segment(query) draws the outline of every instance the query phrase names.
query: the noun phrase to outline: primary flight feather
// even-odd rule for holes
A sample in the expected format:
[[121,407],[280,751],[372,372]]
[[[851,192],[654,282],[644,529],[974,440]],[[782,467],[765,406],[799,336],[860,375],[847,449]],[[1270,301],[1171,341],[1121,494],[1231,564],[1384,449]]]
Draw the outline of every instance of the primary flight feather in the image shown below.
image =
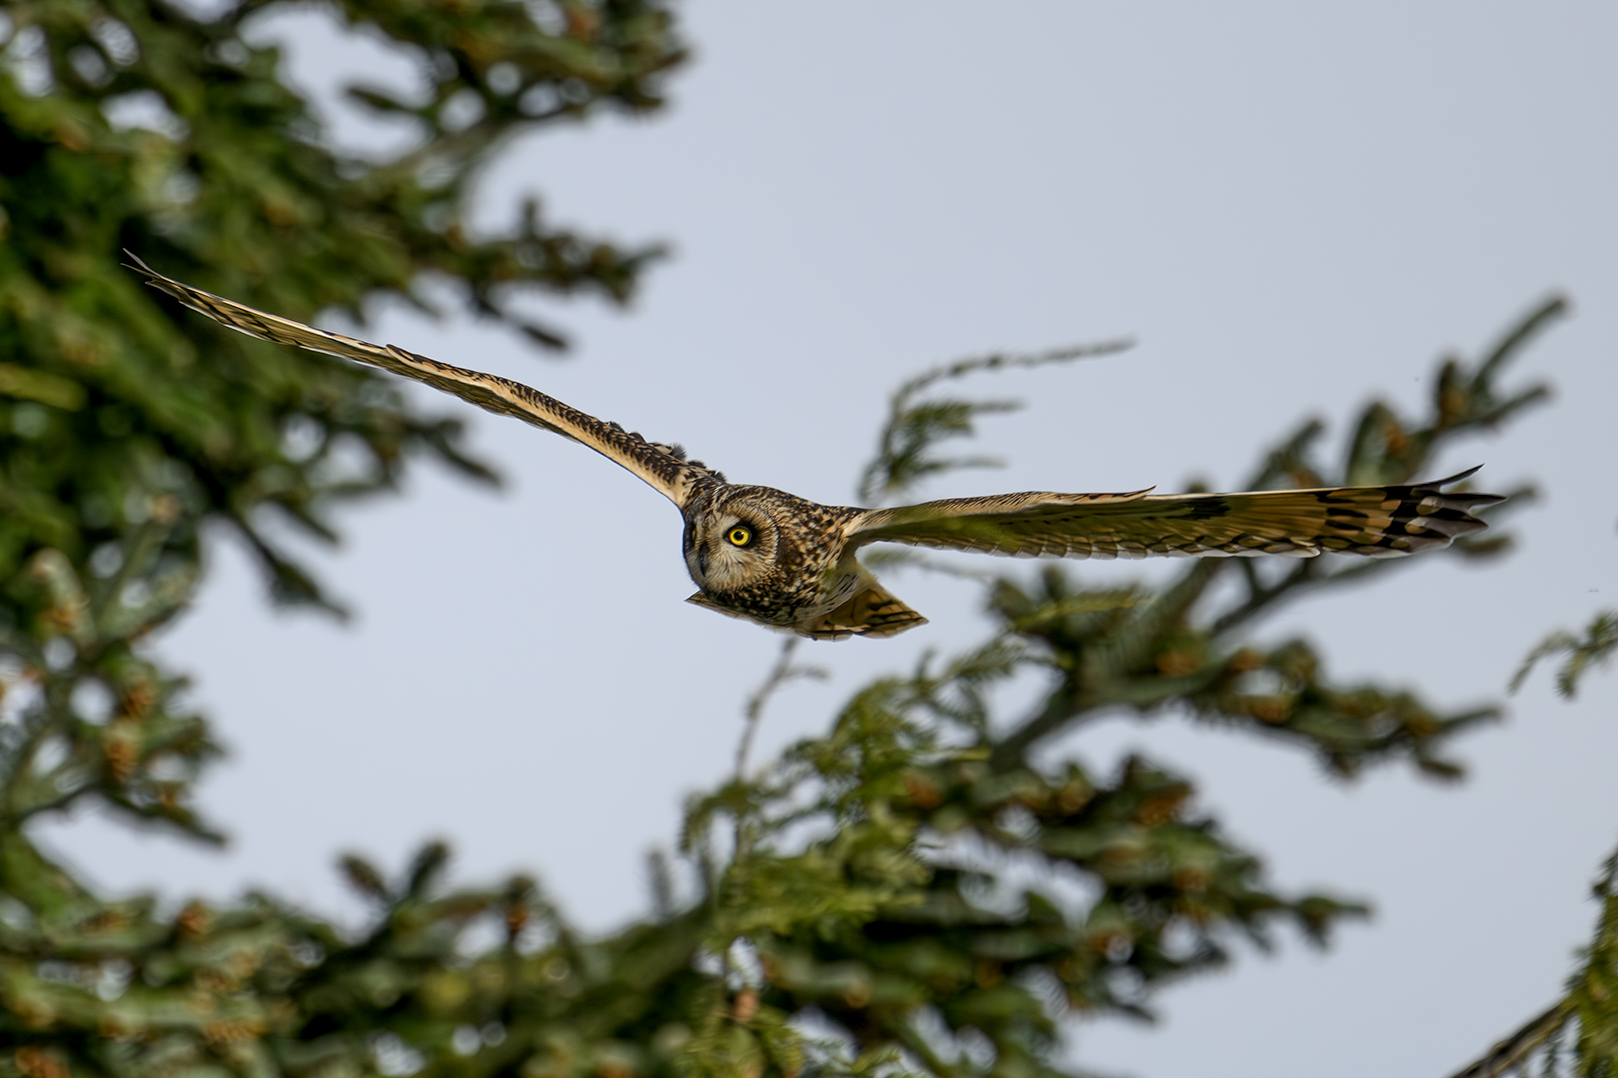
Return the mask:
[[883,510],[821,505],[769,487],[732,484],[676,446],[656,443],[579,411],[521,383],[432,360],[393,345],[380,346],[257,310],[170,279],[130,256],[151,285],[229,328],[267,340],[373,365],[440,389],[497,414],[512,416],[584,444],[638,476],[673,502],[684,515],[684,560],[699,591],[688,601],[768,626],[819,639],[894,635],[927,620],[890,594],[856,559],[857,548],[878,541],[1007,555],[1094,558],[1165,556],[1314,556],[1326,551],[1384,558],[1435,549],[1485,527],[1469,510],[1501,500],[1500,496],[1441,489],[1474,473],[1475,468],[1444,479],[1406,485],[1161,496],[1144,491],[1082,494],[1031,492],[945,500]]

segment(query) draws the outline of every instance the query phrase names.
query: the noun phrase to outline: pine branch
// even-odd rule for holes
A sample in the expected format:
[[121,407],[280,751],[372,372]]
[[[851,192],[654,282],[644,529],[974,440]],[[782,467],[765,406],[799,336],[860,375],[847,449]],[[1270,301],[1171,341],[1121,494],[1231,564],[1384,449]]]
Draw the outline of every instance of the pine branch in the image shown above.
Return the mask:
[[1508,691],[1515,695],[1540,661],[1553,655],[1564,654],[1568,656],[1557,673],[1556,684],[1558,694],[1569,699],[1575,697],[1581,677],[1592,667],[1609,665],[1618,651],[1618,611],[1605,611],[1596,615],[1581,638],[1563,630],[1551,634],[1530,652],[1510,681]]
[[1009,412],[1022,407],[1017,401],[949,398],[922,401],[917,399],[924,391],[941,382],[963,378],[973,374],[1015,368],[1030,368],[1113,354],[1131,348],[1133,341],[1121,340],[1027,354],[997,353],[933,368],[903,382],[889,399],[889,415],[879,436],[877,453],[863,471],[856,495],[864,504],[880,504],[911,491],[923,478],[961,469],[1001,466],[996,458],[980,456],[943,458],[932,454],[941,441],[974,435],[973,419],[979,415]]
[[748,700],[744,709],[744,730],[736,751],[735,762],[735,779],[739,782],[744,780],[746,765],[750,750],[770,699],[790,681],[802,678],[824,680],[828,675],[824,668],[811,666],[794,666],[793,659],[801,637],[789,636],[784,640],[778,659],[763,683]]
[[1533,1053],[1566,1027],[1575,1014],[1575,1003],[1568,997],[1526,1023],[1518,1030],[1498,1043],[1483,1056],[1465,1068],[1455,1073],[1451,1078],[1497,1078],[1523,1066]]

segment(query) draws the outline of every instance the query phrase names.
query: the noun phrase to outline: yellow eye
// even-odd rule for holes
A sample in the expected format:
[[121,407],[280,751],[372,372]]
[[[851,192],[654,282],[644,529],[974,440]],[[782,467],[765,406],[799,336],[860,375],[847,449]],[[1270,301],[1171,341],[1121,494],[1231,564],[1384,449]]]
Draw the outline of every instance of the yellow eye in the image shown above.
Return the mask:
[[739,525],[732,528],[727,532],[726,537],[729,542],[738,547],[745,547],[752,541],[753,535],[749,528]]

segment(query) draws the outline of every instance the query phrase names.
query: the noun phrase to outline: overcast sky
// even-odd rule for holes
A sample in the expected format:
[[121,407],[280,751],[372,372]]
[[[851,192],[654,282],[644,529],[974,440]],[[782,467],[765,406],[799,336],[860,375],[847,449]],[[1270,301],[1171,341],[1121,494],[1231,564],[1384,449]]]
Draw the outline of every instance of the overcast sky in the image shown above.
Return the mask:
[[[1240,482],[1262,448],[1308,413],[1341,423],[1371,393],[1417,407],[1438,354],[1478,355],[1506,324],[1554,290],[1571,296],[1576,314],[1535,345],[1506,384],[1549,378],[1556,402],[1440,461],[1439,474],[1484,462],[1483,488],[1539,481],[1545,498],[1517,517],[1518,552],[1486,569],[1435,557],[1358,593],[1296,604],[1265,639],[1306,631],[1338,677],[1412,685],[1446,709],[1490,701],[1538,638],[1618,603],[1614,409],[1618,339],[1618,7],[1601,3],[965,3],[928,0],[778,4],[696,0],[677,6],[696,59],[672,80],[665,114],[519,140],[489,170],[476,219],[504,224],[525,192],[541,192],[553,221],[673,248],[627,314],[584,301],[543,307],[578,343],[560,362],[496,328],[381,309],[365,333],[441,359],[503,373],[660,440],[677,440],[733,478],[846,504],[892,386],[918,368],[968,355],[1136,335],[1130,354],[977,383],[1030,407],[985,422],[978,448],[1007,458],[1008,469],[941,480],[927,497],[1027,489],[1110,490]],[[229,897],[252,885],[348,918],[357,910],[331,869],[338,852],[357,848],[395,870],[425,838],[450,837],[464,882],[535,871],[580,923],[605,931],[645,909],[644,852],[673,840],[683,799],[726,773],[740,728],[739,709],[780,646],[772,633],[689,606],[677,511],[629,475],[574,444],[421,392],[422,403],[466,416],[477,448],[511,478],[497,495],[423,468],[403,496],[347,512],[341,550],[314,554],[323,576],[360,614],[350,626],[271,612],[241,552],[220,544],[198,609],[162,642],[232,752],[203,788],[205,809],[235,837],[224,855],[79,819],[50,837],[105,885]],[[1595,915],[1587,883],[1618,836],[1618,674],[1594,676],[1573,705],[1556,700],[1543,673],[1511,704],[1509,720],[1463,741],[1469,781],[1440,787],[1399,767],[1340,785],[1300,753],[1169,720],[1105,724],[1064,746],[1099,770],[1138,748],[1198,778],[1202,798],[1289,888],[1321,887],[1374,901],[1378,915],[1319,956],[1290,936],[1270,958],[1244,949],[1232,971],[1165,992],[1156,1028],[1107,1021],[1076,1027],[1076,1059],[1094,1068],[1150,1077],[1209,1072],[1316,1077],[1448,1074],[1556,997]],[[888,582],[932,623],[901,638],[808,647],[833,678],[793,689],[768,716],[760,751],[823,728],[838,703],[869,677],[978,640],[989,630],[972,585],[910,572]],[[309,13],[260,27],[289,41],[297,79],[322,92],[351,72],[409,82],[410,67],[367,42],[340,42]],[[1084,580],[1110,586],[1151,572],[1150,566],[1079,565]],[[344,138],[392,138],[340,116]]]

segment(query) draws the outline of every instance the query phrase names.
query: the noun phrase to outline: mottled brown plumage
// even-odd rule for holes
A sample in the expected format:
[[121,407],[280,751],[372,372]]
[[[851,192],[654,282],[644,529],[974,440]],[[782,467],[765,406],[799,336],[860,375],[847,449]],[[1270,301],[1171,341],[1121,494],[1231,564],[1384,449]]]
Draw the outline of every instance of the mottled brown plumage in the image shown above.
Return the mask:
[[1393,486],[1160,496],[1144,491],[1108,494],[1023,493],[938,501],[890,509],[826,506],[766,487],[729,484],[722,474],[686,457],[678,446],[654,443],[510,380],[438,362],[391,345],[380,346],[262,312],[169,279],[133,259],[150,284],[224,325],[256,337],[370,364],[438,388],[495,413],[512,416],[584,444],[637,475],[679,507],[685,520],[683,547],[688,570],[700,590],[688,601],[737,617],[819,639],[893,635],[926,621],[885,590],[857,560],[856,551],[868,543],[885,542],[1007,555],[1100,558],[1162,556],[1312,556],[1328,551],[1384,558],[1438,548],[1486,526],[1469,510],[1501,499],[1496,495],[1442,491],[1442,486],[1464,479],[1477,469],[1432,482]]

